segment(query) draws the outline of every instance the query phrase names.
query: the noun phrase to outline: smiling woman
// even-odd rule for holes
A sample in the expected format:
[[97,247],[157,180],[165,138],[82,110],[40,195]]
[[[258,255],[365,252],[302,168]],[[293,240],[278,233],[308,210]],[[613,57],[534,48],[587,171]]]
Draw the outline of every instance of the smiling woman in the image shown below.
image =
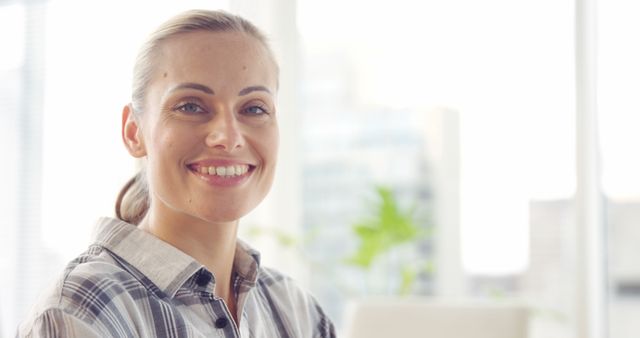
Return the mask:
[[251,211],[264,199],[273,182],[278,146],[278,128],[275,103],[278,81],[278,67],[263,35],[248,21],[225,12],[189,11],[175,17],[161,26],[143,47],[135,64],[132,102],[122,110],[122,138],[130,155],[143,160],[143,168],[122,189],[116,203],[117,219],[103,218],[98,222],[95,241],[85,253],[70,263],[51,291],[45,295],[20,327],[19,336],[36,337],[198,337],[213,336],[236,337],[335,337],[334,327],[314,298],[296,286],[292,280],[276,271],[260,266],[259,253],[237,239],[239,219]]
[[[156,74],[151,75],[154,80],[146,90],[144,101],[135,101],[125,107],[123,117],[123,136],[130,153],[135,157],[146,157],[148,175],[142,176],[149,180],[150,193],[165,203],[151,203],[149,207],[162,219],[166,219],[165,211],[186,208],[197,219],[212,222],[233,222],[256,206],[265,196],[271,185],[274,172],[278,140],[278,133],[273,94],[276,90],[277,69],[270,52],[258,39],[245,33],[234,32],[214,33],[203,31],[168,39],[170,43],[160,47],[157,53],[163,56],[157,63]],[[249,172],[232,180],[216,175],[204,175],[192,168],[236,166],[248,166]],[[225,194],[202,184],[202,180],[193,181],[194,176],[205,179],[211,185],[228,188]],[[187,206],[177,206],[182,201],[189,201]],[[223,53],[215,46],[225,46]],[[142,226],[146,228],[146,221],[142,220]],[[257,107],[258,113],[252,111]]]

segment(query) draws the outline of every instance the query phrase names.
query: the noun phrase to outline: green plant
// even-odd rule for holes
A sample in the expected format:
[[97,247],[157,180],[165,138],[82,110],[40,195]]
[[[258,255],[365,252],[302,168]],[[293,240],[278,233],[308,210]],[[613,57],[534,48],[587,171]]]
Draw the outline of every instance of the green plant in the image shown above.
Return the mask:
[[[385,255],[404,246],[415,245],[426,236],[427,232],[416,223],[414,214],[416,209],[404,210],[400,207],[396,198],[390,188],[377,185],[376,190],[378,201],[373,207],[370,214],[353,224],[352,229],[359,242],[357,250],[345,260],[347,264],[360,268],[366,271],[370,271],[376,263]],[[421,262],[425,264],[417,264],[415,257],[399,257],[397,265],[400,269],[398,273],[401,279],[396,293],[405,294],[410,292],[419,272],[432,270],[429,262]],[[395,272],[388,271],[392,276]]]

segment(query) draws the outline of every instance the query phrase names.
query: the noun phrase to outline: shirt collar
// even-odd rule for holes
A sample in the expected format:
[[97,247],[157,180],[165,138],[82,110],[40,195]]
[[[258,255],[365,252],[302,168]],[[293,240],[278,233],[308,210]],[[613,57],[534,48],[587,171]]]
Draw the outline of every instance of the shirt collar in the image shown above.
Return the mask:
[[235,273],[246,281],[252,284],[256,283],[260,261],[260,253],[241,240],[237,240],[235,256],[234,257],[234,264],[233,269]]
[[[179,288],[200,269],[205,269],[203,265],[187,254],[147,232],[141,230],[136,226],[114,218],[103,217],[99,219],[94,236],[95,243],[107,249],[124,260],[142,273],[161,290],[172,298]],[[238,239],[234,261],[234,270],[241,277],[251,283],[255,283],[260,260],[259,253],[243,242]]]

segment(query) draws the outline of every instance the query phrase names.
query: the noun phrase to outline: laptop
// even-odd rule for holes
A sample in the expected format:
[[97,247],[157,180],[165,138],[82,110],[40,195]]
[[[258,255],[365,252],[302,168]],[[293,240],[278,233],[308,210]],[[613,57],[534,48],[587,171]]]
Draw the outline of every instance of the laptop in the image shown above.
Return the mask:
[[410,298],[380,299],[365,300],[352,303],[347,306],[345,327],[346,331],[344,337],[349,338],[393,338],[397,337],[408,338],[526,338],[528,330],[528,311],[525,306],[514,304],[503,304],[499,302],[449,302]]

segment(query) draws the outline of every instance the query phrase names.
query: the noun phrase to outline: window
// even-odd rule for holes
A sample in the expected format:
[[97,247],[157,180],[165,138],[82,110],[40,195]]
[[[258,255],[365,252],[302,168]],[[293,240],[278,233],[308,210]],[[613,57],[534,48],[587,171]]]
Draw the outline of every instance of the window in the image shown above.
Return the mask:
[[10,285],[14,282],[18,269],[15,264],[18,258],[15,241],[18,237],[19,230],[14,226],[19,218],[19,202],[17,197],[21,183],[16,179],[20,166],[11,164],[21,163],[20,149],[23,145],[20,131],[21,93],[26,88],[23,84],[22,77],[24,66],[24,51],[23,42],[25,31],[26,12],[23,6],[15,4],[0,6],[0,39],[5,46],[0,56],[0,153],[3,159],[3,164],[0,169],[0,212],[3,216],[3,221],[0,227],[0,236],[2,243],[0,247],[0,270],[4,272],[0,277],[1,290],[0,297],[0,335],[4,335],[5,326],[12,324],[12,304],[17,301],[13,292],[5,286]]
[[637,101],[637,94],[640,90],[640,66],[637,61],[640,56],[640,48],[632,41],[640,26],[634,18],[640,13],[640,6],[633,2],[615,0],[599,2],[598,41],[599,45],[598,82],[598,103],[602,144],[603,188],[606,200],[606,212],[608,260],[608,301],[610,336],[623,338],[636,336],[640,330],[640,326],[634,316],[640,309],[640,270],[636,261],[639,254],[637,240],[640,236],[637,225],[640,218],[640,179],[637,174],[640,167],[640,160],[635,156],[640,139],[637,130],[640,120],[637,113],[640,106]]
[[[369,272],[369,281],[342,262],[358,245],[350,227],[365,213],[376,184],[391,186],[405,207],[418,206],[420,225],[433,234],[421,246],[421,253],[433,263],[433,273],[423,277],[415,293],[422,296],[529,301],[537,310],[532,322],[532,335],[539,338],[572,333],[574,279],[566,271],[572,267],[575,179],[575,106],[573,1],[494,1],[465,1],[326,2],[300,1],[298,11],[303,71],[302,92],[303,224],[315,237],[307,247],[313,262],[325,260],[330,267],[311,271],[312,288],[329,305],[335,318],[342,318],[344,301],[353,295],[394,293],[381,281],[392,279],[390,270]],[[339,285],[326,275],[343,276]]]

